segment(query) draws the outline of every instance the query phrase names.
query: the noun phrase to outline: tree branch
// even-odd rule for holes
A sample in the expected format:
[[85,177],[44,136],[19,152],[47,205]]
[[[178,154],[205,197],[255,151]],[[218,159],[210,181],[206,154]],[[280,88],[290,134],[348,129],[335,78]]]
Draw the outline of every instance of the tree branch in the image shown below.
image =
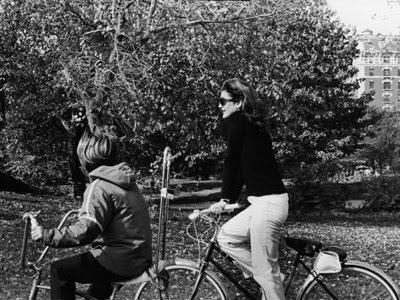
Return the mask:
[[76,16],[81,20],[83,24],[92,28],[97,28],[97,26],[93,23],[89,22],[73,7],[67,2],[65,2],[65,6],[67,10]]
[[145,36],[149,36],[150,32],[151,34],[152,28],[151,30],[153,18],[155,10],[156,10],[157,4],[157,0],[152,0],[151,3],[148,13],[147,19],[146,30]]
[[183,24],[177,23],[173,23],[155,28],[154,29],[149,31],[149,34],[152,34],[161,32],[169,29],[182,27],[186,27],[199,25],[212,24],[221,24],[232,23],[230,24],[242,23],[248,21],[252,21],[258,19],[264,18],[271,17],[273,13],[269,14],[265,14],[246,18],[236,18],[236,15],[235,17],[231,19],[221,20],[201,20],[189,21]]

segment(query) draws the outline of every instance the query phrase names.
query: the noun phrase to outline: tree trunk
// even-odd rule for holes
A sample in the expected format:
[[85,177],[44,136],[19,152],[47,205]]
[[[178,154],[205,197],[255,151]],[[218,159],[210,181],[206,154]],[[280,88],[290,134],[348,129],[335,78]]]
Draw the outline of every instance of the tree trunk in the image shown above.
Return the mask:
[[84,101],[86,112],[88,123],[88,125],[91,131],[92,133],[95,125],[95,118],[93,110],[93,100],[90,98],[85,98]]
[[81,167],[77,153],[77,148],[81,137],[88,126],[87,121],[87,113],[84,106],[80,104],[76,104],[71,106],[61,115],[60,120],[67,132],[68,154],[68,158],[73,186],[73,191],[74,197],[82,197],[86,187],[86,180],[85,176],[82,172]]
[[6,97],[5,92],[2,90],[4,82],[1,82],[0,87],[0,154],[1,152],[0,159],[0,170],[3,169],[5,163],[6,155],[6,147],[3,139],[3,135],[2,131],[4,130],[6,123]]
[[5,97],[6,98],[5,92],[1,90],[2,86],[0,84],[0,131],[4,129],[6,122],[6,109],[5,107],[6,101]]

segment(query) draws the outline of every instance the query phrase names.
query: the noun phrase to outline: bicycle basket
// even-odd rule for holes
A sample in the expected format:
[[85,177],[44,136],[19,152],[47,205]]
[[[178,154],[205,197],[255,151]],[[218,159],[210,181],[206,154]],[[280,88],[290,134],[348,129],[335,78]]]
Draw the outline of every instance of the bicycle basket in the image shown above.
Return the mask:
[[315,258],[313,269],[319,274],[326,274],[339,273],[341,270],[341,265],[338,253],[337,253],[333,251],[323,250],[321,251],[320,251],[316,259]]

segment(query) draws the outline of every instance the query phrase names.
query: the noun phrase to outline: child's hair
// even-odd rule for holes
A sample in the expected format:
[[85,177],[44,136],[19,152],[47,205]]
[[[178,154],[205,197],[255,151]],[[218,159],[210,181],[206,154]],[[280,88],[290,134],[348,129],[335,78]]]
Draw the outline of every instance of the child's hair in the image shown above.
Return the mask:
[[77,147],[77,153],[81,164],[88,173],[99,167],[103,165],[111,166],[117,164],[118,160],[118,143],[116,135],[112,131],[108,126],[103,127],[95,127],[93,133],[88,129],[86,129],[81,138]]

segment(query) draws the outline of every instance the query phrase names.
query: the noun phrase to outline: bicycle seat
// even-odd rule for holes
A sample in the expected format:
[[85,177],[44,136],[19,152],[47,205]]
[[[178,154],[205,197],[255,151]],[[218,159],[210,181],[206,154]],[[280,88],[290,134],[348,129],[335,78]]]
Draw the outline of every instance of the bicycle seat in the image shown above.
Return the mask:
[[145,270],[142,274],[137,277],[130,279],[126,281],[117,282],[113,282],[113,285],[116,286],[131,285],[140,283],[153,280],[153,279],[157,278],[158,274],[162,272],[165,269],[166,265],[166,261],[162,260],[160,260],[157,266],[153,265],[149,268]]
[[323,246],[321,242],[313,240],[301,238],[295,238],[285,237],[285,242],[287,246],[293,249],[299,253],[299,254],[308,256],[309,257],[313,257],[322,247]]

